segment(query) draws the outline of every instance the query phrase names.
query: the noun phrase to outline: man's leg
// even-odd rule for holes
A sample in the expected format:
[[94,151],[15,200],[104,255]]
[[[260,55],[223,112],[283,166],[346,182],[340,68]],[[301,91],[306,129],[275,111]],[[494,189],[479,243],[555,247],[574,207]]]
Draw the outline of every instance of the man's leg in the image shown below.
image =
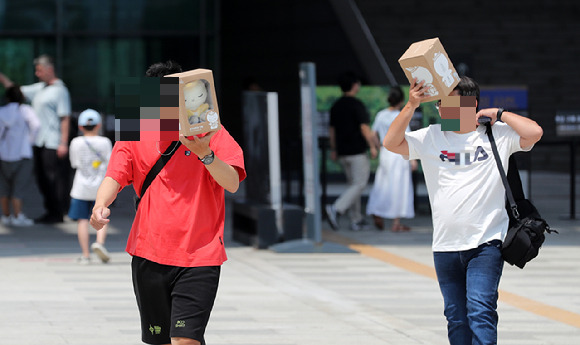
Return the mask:
[[187,338],[180,338],[176,337],[171,339],[171,345],[199,345],[202,344],[198,341],[193,339]]
[[38,147],[34,146],[33,149],[34,167],[34,171],[36,179],[37,185],[43,197],[43,203],[46,212],[48,212],[47,205],[47,201],[46,196],[48,193],[47,187],[48,183],[45,175],[45,171],[43,159],[43,155],[44,147]]
[[47,214],[45,220],[58,222],[62,220],[62,203],[60,199],[62,194],[59,190],[62,186],[60,174],[61,173],[61,169],[59,165],[59,159],[55,150],[43,148],[35,148],[35,170],[39,188],[44,198],[44,204]]
[[434,263],[439,284],[444,300],[444,313],[447,319],[448,337],[450,345],[464,345],[472,343],[472,333],[467,318],[466,295],[466,279],[465,268],[459,252],[434,252]]
[[57,172],[55,184],[56,184],[56,197],[58,201],[58,209],[59,215],[63,216],[66,215],[67,211],[70,206],[70,191],[72,187],[72,182],[70,178],[71,174],[70,173],[71,171],[70,162],[68,155],[62,159],[57,156]]
[[348,210],[350,211],[351,222],[356,222],[362,220],[360,200],[361,195],[368,182],[370,171],[369,160],[365,153],[360,155],[344,156],[340,158],[341,163],[347,177],[348,187],[335,202],[335,209],[341,214]]
[[175,280],[172,292],[171,333],[172,344],[194,344],[197,340],[200,344],[205,345],[204,334],[207,326],[217,293],[219,281],[221,266],[213,266],[211,267],[202,267],[182,268],[178,276]]
[[171,344],[170,334],[171,328],[171,286],[172,282],[175,278],[177,272],[174,267],[158,264],[133,255],[131,266],[132,272],[133,285],[141,319],[142,341],[149,344]]
[[468,262],[467,269],[467,314],[470,327],[473,333],[473,344],[482,345],[497,344],[497,331],[498,317],[497,310],[498,288],[503,268],[503,261],[500,249],[502,243],[498,240],[480,246],[476,249],[468,252],[473,252]]
[[354,200],[352,205],[350,209],[351,215],[351,223],[357,223],[361,221],[363,217],[362,214],[362,202],[361,197],[364,190],[367,186],[370,175],[370,162],[366,154],[361,154],[353,157],[353,161],[351,165],[352,184],[358,187],[358,194]]

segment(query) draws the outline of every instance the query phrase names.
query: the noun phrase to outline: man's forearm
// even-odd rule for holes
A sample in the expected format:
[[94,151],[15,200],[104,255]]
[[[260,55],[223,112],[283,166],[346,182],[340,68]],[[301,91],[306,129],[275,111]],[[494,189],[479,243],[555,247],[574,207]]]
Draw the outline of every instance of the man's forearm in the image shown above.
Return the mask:
[[528,118],[510,112],[504,111],[502,115],[501,120],[512,128],[522,139],[531,141],[536,142],[540,139],[543,133],[542,128],[534,121]]
[[330,127],[329,130],[329,142],[330,150],[335,150],[336,148],[335,136],[335,132],[334,127]]
[[95,204],[95,208],[100,207],[107,207],[116,199],[117,195],[121,188],[121,185],[111,177],[106,176],[103,180],[101,184],[98,189]]
[[68,116],[63,116],[65,117],[61,117],[60,127],[61,131],[61,135],[60,142],[61,145],[68,145],[69,130],[70,124],[70,117]]
[[8,88],[14,84],[8,77],[1,73],[0,74],[0,83],[6,88]]
[[239,175],[236,169],[232,166],[226,163],[220,159],[216,156],[213,162],[206,166],[207,169],[217,183],[229,192],[234,193],[238,190],[239,186]]
[[373,132],[368,124],[361,124],[361,131],[370,149],[371,148],[379,148],[376,144],[375,136],[375,132]]

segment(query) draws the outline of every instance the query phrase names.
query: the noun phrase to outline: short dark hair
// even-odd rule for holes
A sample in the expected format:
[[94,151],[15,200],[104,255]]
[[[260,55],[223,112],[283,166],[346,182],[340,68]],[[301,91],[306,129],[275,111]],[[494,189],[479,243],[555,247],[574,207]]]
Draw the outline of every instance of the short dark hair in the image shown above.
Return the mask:
[[174,61],[169,60],[166,62],[159,62],[154,64],[150,66],[146,72],[146,77],[162,77],[169,74],[178,73],[182,72],[182,69],[180,65]]
[[351,90],[354,84],[355,84],[361,81],[360,80],[355,73],[351,72],[345,72],[340,75],[338,79],[338,83],[342,91],[343,92],[347,92]]
[[26,103],[25,102],[25,98],[21,91],[20,86],[16,84],[11,85],[13,86],[8,87],[5,91],[5,96],[7,100],[9,103],[16,102],[20,104]]
[[475,96],[479,107],[480,92],[479,85],[471,78],[466,76],[462,76],[458,84],[454,89],[459,91],[459,96]]
[[387,99],[389,103],[390,106],[395,106],[399,104],[404,100],[404,96],[402,91],[400,87],[396,86],[395,86],[390,89],[389,94]]
[[92,131],[96,126],[97,125],[89,125],[85,126],[80,126],[82,127],[86,130],[88,131]]

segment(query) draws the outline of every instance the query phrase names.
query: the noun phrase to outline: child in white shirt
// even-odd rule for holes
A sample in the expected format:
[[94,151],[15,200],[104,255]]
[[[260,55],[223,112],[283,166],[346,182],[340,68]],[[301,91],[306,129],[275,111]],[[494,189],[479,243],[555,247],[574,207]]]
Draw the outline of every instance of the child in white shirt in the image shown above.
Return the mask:
[[[101,124],[101,118],[98,112],[92,109],[88,109],[79,114],[78,126],[83,135],[75,138],[71,142],[69,151],[71,166],[76,169],[72,188],[70,193],[71,203],[68,215],[72,219],[78,221],[78,239],[83,254],[77,261],[82,264],[90,264],[89,239],[89,220],[96,197],[97,190],[105,175],[112,148],[111,141],[107,138],[99,135]],[[108,252],[104,246],[106,237],[106,227],[97,232],[97,239],[90,247],[104,264],[111,259]]]

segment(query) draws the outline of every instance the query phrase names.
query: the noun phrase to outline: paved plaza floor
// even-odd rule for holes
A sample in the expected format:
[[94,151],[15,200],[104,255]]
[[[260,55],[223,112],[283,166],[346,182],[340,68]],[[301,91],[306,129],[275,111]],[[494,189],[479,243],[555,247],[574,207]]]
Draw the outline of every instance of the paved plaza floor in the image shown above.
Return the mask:
[[[435,278],[430,247],[432,229],[429,215],[420,215],[405,223],[413,227],[410,232],[396,233],[371,229],[353,233],[346,228],[334,232],[323,222],[324,242],[339,244],[351,249],[353,253],[320,253],[284,254],[258,249],[227,240],[229,260],[224,264],[219,292],[206,335],[208,345],[310,345],[447,344],[446,324],[442,311],[442,298]],[[123,251],[133,215],[129,191],[124,191],[114,206],[107,247],[112,254],[111,263],[82,266],[74,262],[80,253],[76,235],[76,224],[70,221],[54,226],[41,225],[25,228],[0,226],[0,345],[43,344],[105,345],[140,344],[139,318],[131,283],[130,256]],[[499,344],[565,345],[580,344],[580,221],[566,218],[568,200],[561,179],[548,174],[537,177],[534,201],[553,227],[560,231],[560,235],[549,235],[538,257],[522,270],[506,265],[500,286],[499,316]],[[35,217],[40,211],[31,198],[25,201],[28,213]],[[226,234],[231,235],[231,219],[227,217]]]

